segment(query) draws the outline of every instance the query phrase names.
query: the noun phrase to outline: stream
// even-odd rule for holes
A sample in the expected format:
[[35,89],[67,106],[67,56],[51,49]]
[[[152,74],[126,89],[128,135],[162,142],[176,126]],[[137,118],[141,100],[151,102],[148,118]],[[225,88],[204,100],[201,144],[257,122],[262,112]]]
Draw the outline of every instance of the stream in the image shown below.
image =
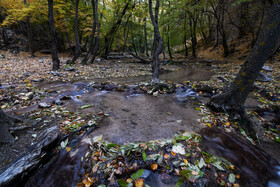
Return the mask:
[[[15,162],[6,170],[0,176],[0,186],[23,186],[23,182],[26,186],[76,186],[79,181],[91,168],[83,159],[88,151],[88,145],[85,138],[92,138],[103,134],[104,140],[114,143],[123,144],[135,142],[144,142],[161,139],[171,139],[178,131],[192,131],[200,133],[203,137],[206,148],[212,153],[225,158],[234,164],[241,172],[241,184],[244,186],[266,186],[273,187],[280,186],[280,170],[279,163],[260,148],[252,145],[246,140],[236,135],[223,132],[218,130],[207,128],[196,120],[200,117],[195,109],[197,106],[197,102],[205,101],[205,98],[198,97],[195,91],[187,87],[181,88],[177,88],[176,92],[171,94],[163,94],[159,97],[154,97],[134,89],[136,87],[131,85],[127,91],[121,92],[114,91],[114,85],[105,85],[103,90],[95,89],[94,84],[87,82],[80,81],[73,83],[45,83],[38,86],[42,89],[54,90],[53,98],[46,98],[42,101],[49,103],[61,101],[63,106],[71,112],[78,112],[82,114],[105,112],[106,116],[100,123],[99,127],[85,135],[81,140],[72,144],[72,151],[68,152],[64,149],[58,154],[55,153],[54,147],[54,142],[58,141],[60,135],[47,134],[45,139],[51,142],[42,146],[36,145]],[[209,80],[214,73],[202,68],[200,69],[185,69],[174,72],[166,72],[161,75],[160,79],[175,82],[183,82],[187,80]],[[156,173],[146,170],[146,184],[153,186],[166,187],[175,185],[178,178],[179,177]],[[111,81],[126,84],[133,84],[150,80],[150,76],[138,76],[140,77],[111,79]],[[29,112],[39,107],[30,106],[32,107],[25,109]],[[80,110],[83,105],[93,105],[91,107]],[[34,165],[28,167],[30,163]],[[19,170],[24,172],[19,174]],[[206,184],[211,186],[211,182]]]

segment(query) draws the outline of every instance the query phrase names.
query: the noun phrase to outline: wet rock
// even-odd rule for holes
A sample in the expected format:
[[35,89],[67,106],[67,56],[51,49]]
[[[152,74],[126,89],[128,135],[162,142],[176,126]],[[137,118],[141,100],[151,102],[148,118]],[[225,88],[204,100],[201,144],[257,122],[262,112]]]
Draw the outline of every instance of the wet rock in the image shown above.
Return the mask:
[[1,174],[0,175],[0,185],[1,187],[8,186],[21,186],[21,185],[25,178],[29,175],[42,164],[42,161],[49,157],[52,152],[52,150],[57,143],[57,142],[59,138],[59,128],[55,126],[51,128],[48,128],[43,135],[42,133],[43,137],[39,142],[34,145],[25,153],[8,168]]
[[47,108],[51,107],[51,105],[45,102],[41,102],[43,103],[39,103],[39,107],[42,108]]
[[57,71],[51,71],[50,73],[54,76],[62,76],[63,74]]
[[264,74],[265,73],[260,72],[256,80],[258,81],[265,82],[269,82],[273,80]]
[[69,95],[64,95],[59,99],[62,100],[70,100],[71,98],[71,96]]
[[59,99],[58,99],[54,101],[54,104],[58,105],[62,105],[64,103]]
[[25,95],[25,96],[29,98],[30,99],[32,99],[34,97],[34,93],[32,92],[30,92]]
[[44,80],[44,78],[39,78],[41,79],[33,79],[32,82],[43,82]]
[[273,69],[268,66],[264,66],[263,65],[262,70],[269,71],[273,71]]
[[66,66],[65,71],[75,71],[75,68],[73,67],[67,67]]

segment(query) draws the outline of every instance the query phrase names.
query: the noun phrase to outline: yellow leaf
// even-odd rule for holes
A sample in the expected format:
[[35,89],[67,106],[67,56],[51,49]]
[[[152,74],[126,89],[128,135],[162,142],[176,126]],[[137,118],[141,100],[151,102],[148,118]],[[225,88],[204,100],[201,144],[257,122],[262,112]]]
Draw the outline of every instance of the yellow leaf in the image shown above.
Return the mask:
[[143,187],[144,185],[144,179],[140,178],[136,180],[135,183],[135,187]]
[[151,167],[152,170],[157,170],[158,168],[158,164],[154,163],[156,164],[152,164]]
[[233,171],[235,169],[234,165],[230,165],[230,167]]
[[206,123],[206,124],[208,127],[212,128],[212,125],[210,123]]
[[226,123],[224,124],[228,126],[231,124],[228,122]]
[[71,148],[69,147],[67,147],[65,148],[67,152],[71,151]]
[[174,156],[176,156],[176,153],[172,151],[171,150],[171,154]]
[[29,87],[31,87],[33,85],[30,83],[26,85]]
[[133,181],[133,179],[131,178],[129,178],[125,181],[128,183],[134,182]]
[[187,159],[183,159],[184,162],[187,166],[188,164],[188,160]]

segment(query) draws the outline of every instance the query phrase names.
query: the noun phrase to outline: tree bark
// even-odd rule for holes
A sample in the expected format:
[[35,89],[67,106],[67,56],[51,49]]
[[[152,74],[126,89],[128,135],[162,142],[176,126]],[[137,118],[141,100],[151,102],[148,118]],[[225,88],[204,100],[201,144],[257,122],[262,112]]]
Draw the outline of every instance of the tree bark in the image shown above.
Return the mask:
[[149,57],[149,49],[147,37],[147,22],[145,17],[144,22],[145,22],[144,29],[145,44],[145,46],[146,56]]
[[60,63],[57,52],[57,36],[54,23],[54,19],[53,6],[53,0],[48,0],[48,18],[50,26],[50,30],[52,37],[52,47],[51,49],[52,53],[52,57],[53,65],[52,70],[58,70],[60,67]]
[[[93,63],[96,57],[97,52],[99,43],[100,27],[98,15],[98,0],[95,0],[95,4],[94,9],[95,7],[94,21],[95,25],[97,28],[97,36],[95,37],[93,50],[92,53],[92,57],[90,61],[91,65]],[[92,0],[92,3],[94,3],[94,0]]]
[[81,49],[79,37],[78,19],[79,7],[78,8],[79,4],[79,0],[76,0],[75,3],[75,19],[74,23],[75,21],[74,25],[75,29],[74,28],[75,32],[75,40],[76,44],[75,49],[75,54],[72,60],[72,63],[75,63],[76,59],[77,60],[81,53]]
[[[33,46],[32,37],[32,29],[31,31],[29,16],[27,16],[26,19],[27,30],[28,40],[29,46],[29,50],[31,57],[35,57]],[[27,5],[27,1],[25,0],[24,1],[25,6]]]
[[9,133],[8,128],[12,123],[12,122],[7,115],[3,112],[1,108],[0,109],[0,144],[3,143],[10,143],[14,141],[14,140],[13,136]]
[[162,53],[163,49],[163,39],[161,38],[158,26],[158,22],[159,4],[159,0],[156,0],[155,15],[153,14],[152,5],[152,0],[149,0],[149,11],[152,23],[154,27],[154,42],[153,47],[154,45],[153,54],[153,58],[152,69],[153,73],[152,78],[152,83],[159,83],[159,71],[160,67],[159,58],[160,53]]
[[249,56],[246,60],[238,74],[234,80],[226,90],[226,92],[218,95],[213,96],[208,104],[210,108],[216,111],[224,111],[237,113],[241,114],[244,113],[244,104],[250,92],[252,91],[254,82],[262,68],[265,62],[268,58],[277,41],[280,35],[280,4],[278,0],[269,8],[268,15],[261,30],[257,40]]

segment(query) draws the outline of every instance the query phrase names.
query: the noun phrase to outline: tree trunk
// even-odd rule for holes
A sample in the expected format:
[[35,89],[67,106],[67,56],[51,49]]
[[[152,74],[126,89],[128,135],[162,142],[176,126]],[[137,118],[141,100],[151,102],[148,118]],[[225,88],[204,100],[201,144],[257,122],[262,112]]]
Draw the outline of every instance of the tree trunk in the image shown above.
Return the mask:
[[[31,57],[35,57],[33,46],[32,39],[32,32],[30,27],[30,23],[29,16],[27,16],[26,20],[27,30],[28,40],[29,46],[29,50]],[[27,5],[27,1],[25,0],[24,1],[24,3],[25,7]]]
[[75,54],[72,60],[72,63],[75,63],[76,59],[77,60],[81,53],[81,49],[79,37],[78,19],[79,7],[78,9],[79,4],[79,0],[76,0],[75,3],[75,25],[74,23],[75,31],[75,40],[76,44],[75,49]]
[[167,43],[168,51],[170,59],[174,58],[172,57],[172,53],[170,45],[170,28],[168,24],[168,28],[167,39]]
[[257,40],[249,56],[246,60],[238,74],[234,80],[226,90],[226,92],[218,95],[213,96],[208,104],[210,108],[216,111],[224,111],[237,113],[244,114],[244,104],[250,92],[252,91],[254,82],[263,66],[265,62],[268,58],[278,39],[280,35],[280,5],[279,0],[277,0],[275,4],[269,8],[268,15],[261,30]]
[[122,19],[129,7],[130,1],[128,1],[125,5],[125,6],[121,14],[119,15],[117,20],[113,25],[109,31],[105,36],[104,38],[105,44],[104,43],[105,47],[104,45],[105,50],[103,56],[106,57],[107,57],[110,51],[110,46],[111,48],[114,38],[115,34],[117,31],[122,22]]
[[[96,57],[97,52],[99,43],[100,27],[98,15],[98,0],[95,0],[95,4],[94,9],[95,9],[94,20],[95,25],[97,28],[97,36],[95,37],[93,49],[92,53],[92,57],[90,61],[91,65],[93,63]],[[92,0],[92,3],[94,3],[94,0]]]
[[89,50],[88,50],[86,55],[82,61],[82,64],[86,64],[89,58],[90,54],[92,54],[93,50],[95,49],[94,45],[95,35],[97,25],[96,18],[96,13],[97,15],[96,8],[96,4],[95,0],[91,0],[92,5],[93,17],[93,22],[92,33],[90,39],[89,46]]
[[163,41],[160,35],[160,34],[158,26],[158,20],[159,4],[159,0],[156,0],[155,15],[153,15],[152,4],[152,0],[149,0],[149,11],[152,23],[153,23],[154,29],[154,42],[153,47],[154,45],[153,54],[153,58],[152,69],[153,73],[152,78],[152,83],[159,83],[159,71],[160,67],[159,58],[160,53],[162,53],[163,49]]
[[145,46],[146,56],[150,57],[149,56],[149,50],[147,36],[147,25],[146,18],[144,19],[145,23],[144,28],[145,42]]
[[52,57],[53,65],[52,70],[58,70],[60,66],[60,62],[57,53],[57,35],[55,29],[54,21],[53,6],[53,0],[48,0],[48,17],[50,26],[50,30],[52,37],[52,47],[51,49],[52,53]]
[[188,52],[187,39],[186,27],[187,25],[186,26],[187,17],[185,12],[184,17],[184,42],[185,54],[186,58],[188,56]]
[[8,116],[3,112],[1,108],[0,109],[0,144],[3,143],[10,143],[14,141],[14,140],[13,136],[9,133],[8,128],[12,123]]

